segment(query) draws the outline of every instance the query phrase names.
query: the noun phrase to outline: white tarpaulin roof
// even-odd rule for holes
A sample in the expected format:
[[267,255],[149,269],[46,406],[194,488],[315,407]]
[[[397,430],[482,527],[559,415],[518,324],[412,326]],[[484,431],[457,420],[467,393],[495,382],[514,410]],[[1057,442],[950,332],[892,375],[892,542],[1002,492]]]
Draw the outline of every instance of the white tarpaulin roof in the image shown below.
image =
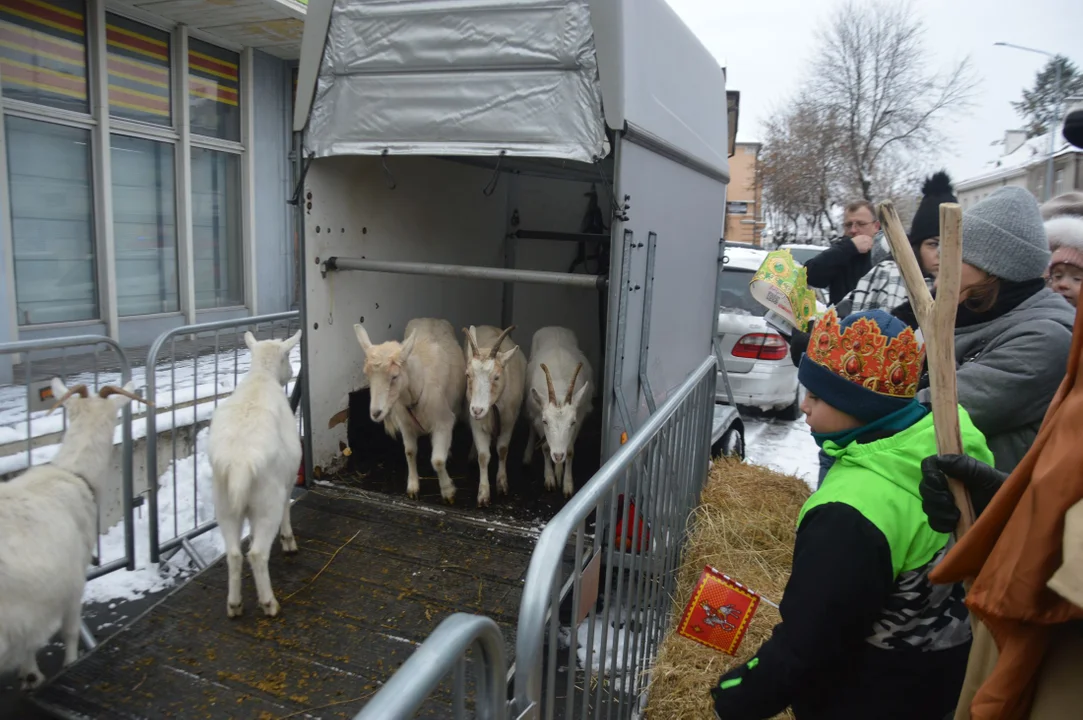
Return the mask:
[[334,0],[306,135],[306,151],[318,157],[383,153],[425,155],[511,155],[545,157],[590,162],[608,154],[590,9],[587,0],[411,0],[393,3],[379,0]]

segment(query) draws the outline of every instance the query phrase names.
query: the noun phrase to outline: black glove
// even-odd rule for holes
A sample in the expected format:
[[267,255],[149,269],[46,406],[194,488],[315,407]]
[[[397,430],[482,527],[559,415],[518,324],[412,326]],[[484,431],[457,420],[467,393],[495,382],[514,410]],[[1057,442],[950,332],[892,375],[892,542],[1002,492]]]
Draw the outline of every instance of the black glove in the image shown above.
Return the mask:
[[806,352],[812,331],[815,324],[815,320],[810,320],[805,331],[798,330],[794,330],[789,341],[790,353],[791,360],[795,366],[799,366],[802,354]]
[[980,515],[1006,478],[1008,474],[966,455],[947,454],[926,457],[921,463],[922,477],[919,487],[923,509],[927,516],[931,528],[942,533],[950,533],[954,531],[960,517],[960,513],[949,490],[947,478],[951,477],[961,482],[969,493],[976,517]]

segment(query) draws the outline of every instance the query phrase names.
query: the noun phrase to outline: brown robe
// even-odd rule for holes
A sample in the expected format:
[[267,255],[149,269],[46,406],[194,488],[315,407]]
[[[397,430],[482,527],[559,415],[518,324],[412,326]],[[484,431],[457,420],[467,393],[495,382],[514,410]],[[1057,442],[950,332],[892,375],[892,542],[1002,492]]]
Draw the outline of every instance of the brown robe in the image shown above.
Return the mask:
[[[965,717],[966,699],[970,691],[969,717],[975,720],[1021,720],[1030,717],[1037,689],[1042,688],[1042,705],[1048,706],[1049,681],[1060,676],[1058,669],[1042,662],[1065,654],[1058,649],[1063,638],[1075,643],[1083,617],[1083,608],[1067,600],[1047,585],[1055,573],[1064,588],[1083,581],[1078,555],[1064,564],[1065,516],[1083,497],[1083,313],[1077,313],[1067,373],[1048,410],[1034,444],[970,530],[960,540],[931,575],[933,582],[944,583],[975,579],[966,601],[971,612],[984,626],[977,629],[958,717]],[[1063,687],[1079,698],[1079,689]],[[995,640],[995,649],[986,632]],[[1083,685],[1083,677],[1073,686]]]

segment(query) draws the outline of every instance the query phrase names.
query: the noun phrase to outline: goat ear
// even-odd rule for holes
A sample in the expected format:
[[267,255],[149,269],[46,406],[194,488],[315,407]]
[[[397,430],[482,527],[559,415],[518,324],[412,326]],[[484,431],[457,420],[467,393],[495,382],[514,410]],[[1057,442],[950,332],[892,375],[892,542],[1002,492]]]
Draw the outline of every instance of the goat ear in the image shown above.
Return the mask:
[[408,359],[414,348],[417,335],[416,329],[403,341],[399,354],[399,360],[403,363]]
[[513,348],[507,351],[502,352],[498,353],[497,357],[498,361],[501,365],[506,365],[514,357],[515,353],[519,350],[518,346],[514,346]]
[[584,384],[579,390],[574,393],[571,403],[573,407],[578,407],[580,404],[584,396],[588,391],[591,384],[589,380],[584,383]]
[[355,334],[360,345],[364,352],[368,354],[372,346],[368,333],[361,324],[354,324]]
[[53,377],[50,384],[54,399],[58,400],[66,395],[68,391],[68,389],[59,377]]
[[246,345],[250,350],[253,349],[257,341],[251,331],[246,331],[244,338]]
[[[132,401],[131,397],[125,395],[120,393],[116,393],[109,395],[108,399],[115,407],[119,409],[131,403]],[[130,382],[125,385],[123,389],[134,394],[134,384]]]
[[283,347],[286,352],[290,352],[297,344],[301,340],[302,331],[298,330],[294,335],[283,341]]

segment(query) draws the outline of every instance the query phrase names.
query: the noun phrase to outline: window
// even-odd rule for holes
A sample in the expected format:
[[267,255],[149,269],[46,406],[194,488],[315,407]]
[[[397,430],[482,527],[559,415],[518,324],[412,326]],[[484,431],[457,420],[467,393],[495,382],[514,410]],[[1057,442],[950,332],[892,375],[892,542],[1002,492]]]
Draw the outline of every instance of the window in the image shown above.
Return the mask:
[[192,133],[236,142],[240,142],[239,73],[239,55],[190,37],[189,42],[189,70],[190,128]]
[[1067,174],[1064,168],[1062,168],[1055,171],[1054,188],[1053,196],[1058,196],[1069,191],[1067,184]]
[[[16,307],[19,326],[105,320],[115,332],[114,318],[244,306],[246,274],[244,235],[240,86],[241,55],[188,36],[187,58],[177,55],[177,31],[150,26],[126,17],[121,6],[109,1],[104,26],[86,20],[96,6],[86,0],[0,0],[0,114],[6,147],[10,216],[0,220],[11,224]],[[191,161],[191,187],[177,186],[178,164],[187,154]],[[181,106],[172,101],[189,103],[190,127],[177,127]],[[192,234],[187,238],[178,208],[190,207]],[[188,308],[186,288],[194,279],[195,293]],[[112,259],[113,267],[98,266],[104,256]],[[111,196],[110,213],[103,212],[104,198]],[[98,281],[116,275],[113,288]],[[171,82],[186,77],[186,91]],[[108,118],[109,134],[100,132]],[[101,66],[105,76],[89,70]]]
[[5,2],[0,8],[0,71],[4,98],[18,100],[83,113],[89,113],[87,70],[85,3],[75,0],[21,0],[17,2]]
[[196,308],[202,309],[244,305],[244,277],[241,223],[241,157],[235,154],[202,148],[193,148],[191,159],[193,251],[194,261]]
[[17,311],[20,325],[86,320],[98,318],[93,197],[91,185],[91,134],[89,130],[9,116],[5,120],[9,179]]
[[111,155],[114,219],[114,234],[118,315],[123,316],[179,311],[174,174],[174,147],[170,144],[144,139],[115,135],[111,139]]
[[110,114],[115,117],[171,127],[170,56],[170,37],[167,33],[112,14],[107,14],[107,54]]

